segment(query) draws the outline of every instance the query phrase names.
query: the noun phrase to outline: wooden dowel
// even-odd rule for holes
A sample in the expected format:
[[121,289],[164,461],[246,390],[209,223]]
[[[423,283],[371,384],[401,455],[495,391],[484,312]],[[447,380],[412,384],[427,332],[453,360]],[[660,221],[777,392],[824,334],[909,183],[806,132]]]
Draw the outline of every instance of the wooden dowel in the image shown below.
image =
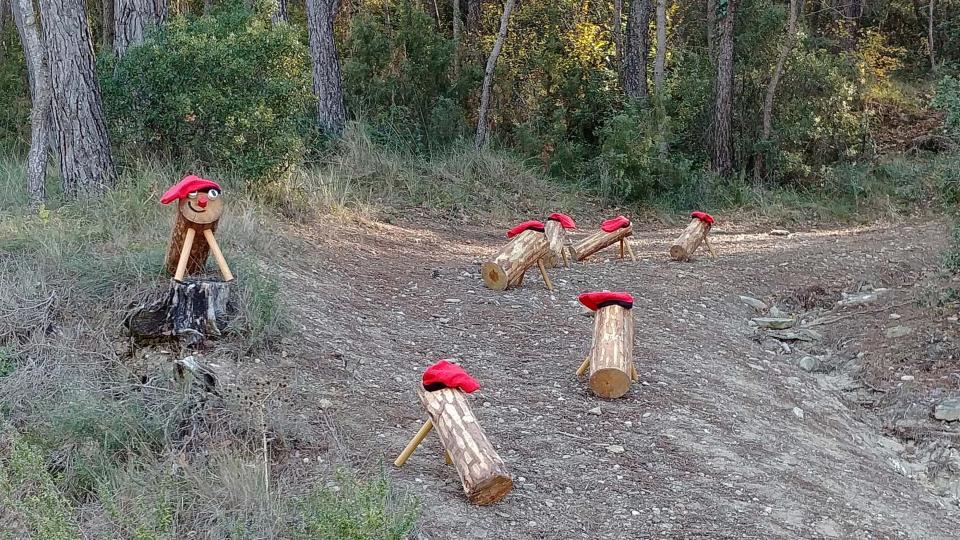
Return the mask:
[[628,252],[631,258],[631,260],[635,262],[637,259],[631,245],[629,241],[625,239],[625,244]]
[[453,465],[453,462],[451,457],[448,451],[444,450],[444,456],[445,464],[449,465]]
[[579,368],[578,368],[576,372],[576,376],[579,377],[583,375],[589,367],[590,363],[590,358],[588,355],[583,361]]
[[704,242],[707,246],[708,250],[713,258],[716,258],[717,256],[707,236],[704,236]]
[[632,365],[632,371],[631,378],[634,382],[638,380],[638,373],[635,365]]
[[548,275],[544,264],[542,259],[538,259],[537,264],[539,269],[547,288],[552,291],[555,289]]
[[397,468],[402,467],[413,452],[430,432],[433,429],[434,425],[431,419],[428,419],[406,446],[394,463]]
[[569,268],[569,259],[568,257],[566,248],[565,248],[561,250],[562,259],[564,264],[564,268]]
[[624,259],[625,257],[625,241],[624,239],[620,239],[619,244],[620,244],[619,249],[620,247],[620,259]]
[[187,228],[184,239],[174,278],[175,281],[182,282],[186,272],[186,268],[188,263],[193,242],[196,234],[196,230],[192,228]]
[[519,275],[519,276],[514,283],[514,286],[518,287],[522,285],[525,274],[525,272],[524,272]]
[[213,232],[211,229],[204,229],[203,232],[209,246],[211,252],[216,262],[225,281],[232,281],[234,278],[220,249]]

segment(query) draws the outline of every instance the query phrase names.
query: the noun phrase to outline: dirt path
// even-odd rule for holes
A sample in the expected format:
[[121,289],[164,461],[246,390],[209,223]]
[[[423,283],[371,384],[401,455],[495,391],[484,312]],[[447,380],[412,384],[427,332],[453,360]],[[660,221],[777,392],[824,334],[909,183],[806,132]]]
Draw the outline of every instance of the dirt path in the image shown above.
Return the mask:
[[[421,537],[435,540],[453,538],[951,538],[960,526],[959,511],[894,469],[894,454],[869,413],[844,401],[837,391],[751,341],[750,312],[736,297],[742,294],[764,297],[822,282],[846,289],[865,279],[877,286],[898,286],[934,264],[945,240],[933,224],[799,233],[786,238],[757,234],[715,234],[719,259],[688,264],[668,263],[664,254],[674,231],[642,231],[637,240],[639,263],[598,262],[552,271],[557,290],[551,294],[532,273],[522,289],[499,293],[483,288],[476,264],[502,243],[502,231],[377,225],[311,232],[281,262],[282,280],[299,298],[292,317],[300,326],[292,359],[307,375],[316,399],[327,398],[335,405],[319,415],[331,436],[322,456],[326,464],[346,460],[369,471],[384,462],[396,483],[424,500]],[[401,471],[389,465],[423,419],[414,391],[424,367],[442,357],[456,357],[483,384],[474,401],[474,411],[516,478],[515,492],[498,505],[479,509],[466,503],[454,470],[444,465],[438,440],[431,435]],[[635,293],[636,355],[641,382],[622,399],[604,402],[590,395],[572,374],[590,345],[592,321],[581,316],[576,294],[596,289],[627,290]],[[610,453],[608,445],[622,445],[624,453]],[[600,405],[600,416],[587,412]]]

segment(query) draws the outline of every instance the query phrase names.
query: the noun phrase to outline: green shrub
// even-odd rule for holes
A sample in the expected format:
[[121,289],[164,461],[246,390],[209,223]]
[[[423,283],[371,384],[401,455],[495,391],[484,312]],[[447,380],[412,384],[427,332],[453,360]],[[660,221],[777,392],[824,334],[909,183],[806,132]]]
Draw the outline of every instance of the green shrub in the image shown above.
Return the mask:
[[932,106],[937,108],[945,112],[944,127],[947,132],[951,137],[960,138],[960,79],[947,75],[942,78],[937,85],[936,94],[932,101]]
[[112,134],[117,142],[130,147],[172,157],[198,168],[213,167],[224,168],[251,181],[264,179],[283,171],[300,158],[304,150],[302,129],[312,101],[308,58],[299,31],[288,25],[273,27],[268,16],[247,10],[241,3],[231,3],[208,15],[197,17],[178,17],[152,35],[143,45],[132,49],[119,62],[107,56],[101,60],[102,83]]

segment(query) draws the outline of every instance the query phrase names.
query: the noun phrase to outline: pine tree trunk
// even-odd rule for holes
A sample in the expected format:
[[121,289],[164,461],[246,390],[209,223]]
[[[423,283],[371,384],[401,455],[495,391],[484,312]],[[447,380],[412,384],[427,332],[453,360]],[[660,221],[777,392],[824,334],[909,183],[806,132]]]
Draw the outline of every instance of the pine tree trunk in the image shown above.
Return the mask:
[[717,21],[716,14],[716,0],[706,0],[706,34],[708,53],[712,66],[716,66],[717,57],[716,38],[715,34]]
[[313,79],[313,92],[316,99],[316,117],[319,128],[328,135],[339,136],[343,131],[346,119],[343,97],[340,66],[334,36],[334,21],[339,5],[339,0],[306,0],[307,20]]
[[615,59],[618,66],[622,64],[623,49],[624,45],[623,40],[623,0],[614,0],[614,8],[612,20],[612,38],[614,46]]
[[157,8],[154,0],[116,0],[114,51],[118,57],[122,57],[129,48],[141,44],[145,38],[149,28],[158,24]]
[[928,17],[928,44],[930,64],[932,73],[936,73],[937,69],[935,54],[934,23],[934,16],[935,0],[929,0]]
[[661,98],[665,80],[665,63],[666,41],[666,0],[657,0],[656,17],[656,51],[654,67],[654,85],[656,94]]
[[102,194],[115,183],[116,175],[110,149],[91,39],[83,0],[40,0],[41,21],[45,21],[43,31],[49,65],[52,96],[52,118],[64,195],[71,197],[93,198]]
[[289,22],[288,7],[287,0],[274,0],[274,10],[271,19],[274,26]]
[[[767,87],[764,101],[762,117],[762,140],[770,141],[772,134],[772,126],[773,106],[776,90],[783,72],[786,61],[793,47],[796,36],[796,26],[800,4],[800,0],[790,0],[787,27],[787,34],[780,51],[776,66]],[[764,156],[762,152],[757,157],[757,161],[755,169],[755,178],[759,179],[766,175]]]
[[622,75],[624,91],[629,99],[646,105],[649,97],[647,78],[647,60],[649,52],[649,28],[651,11],[650,0],[631,0],[628,16]]
[[480,26],[481,6],[481,0],[467,0],[466,27],[467,32],[477,32]]
[[844,10],[843,8],[844,24],[846,34],[841,41],[841,45],[845,51],[854,51],[859,44],[860,22],[863,10],[862,0],[845,0]]
[[27,190],[31,204],[37,206],[45,200],[45,176],[48,158],[48,149],[51,97],[49,74],[45,51],[37,16],[32,0],[12,0],[11,11],[23,47],[30,85],[32,105],[30,118],[31,126],[31,142],[27,160],[26,175]]
[[733,167],[732,144],[731,138],[734,71],[734,23],[739,0],[729,0],[726,11],[721,21],[714,95],[714,108],[712,138],[713,144],[712,167],[717,174],[725,176],[731,173]]
[[487,115],[494,72],[497,60],[507,35],[510,14],[516,3],[516,0],[507,0],[502,14],[498,34],[486,65],[479,108],[476,134],[475,139],[475,146],[478,150],[483,148],[487,145],[489,137],[489,127],[487,121]]
[[113,50],[115,35],[115,7],[114,0],[102,0],[102,34],[101,49],[105,51]]
[[[7,0],[0,0],[0,37],[4,34],[8,18],[7,16],[8,6]],[[7,53],[5,40],[0,39],[0,63],[5,62]],[[12,12],[12,5],[9,7]]]

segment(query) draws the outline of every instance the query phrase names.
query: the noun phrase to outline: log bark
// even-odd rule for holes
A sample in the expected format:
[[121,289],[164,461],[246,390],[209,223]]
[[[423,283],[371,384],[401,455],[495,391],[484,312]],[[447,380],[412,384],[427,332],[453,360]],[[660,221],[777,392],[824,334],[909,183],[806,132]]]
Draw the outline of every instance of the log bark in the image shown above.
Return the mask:
[[130,311],[124,321],[131,337],[139,341],[176,337],[186,346],[196,346],[202,344],[205,339],[212,337],[219,337],[225,329],[232,314],[232,306],[230,302],[230,284],[221,281],[199,280],[189,280],[181,283],[171,280],[170,286],[165,295],[147,306],[142,305]]
[[573,246],[572,250],[572,254],[575,260],[579,262],[584,260],[595,253],[607,247],[627,238],[632,235],[632,226],[628,226],[608,233],[604,231],[600,230],[589,236]]
[[545,234],[547,238],[549,247],[549,253],[544,259],[544,263],[547,268],[559,266],[561,262],[567,265],[566,253],[565,251],[569,242],[567,236],[566,231],[557,220],[548,220],[545,225]]
[[475,139],[475,147],[479,150],[485,148],[489,140],[489,126],[487,122],[487,114],[489,107],[491,90],[496,63],[507,35],[510,14],[517,0],[506,0],[501,18],[499,31],[486,64],[482,86]]
[[116,176],[106,125],[92,44],[84,2],[80,0],[40,0],[39,4],[49,67],[52,96],[52,118],[64,195],[69,197],[92,198],[98,197],[115,184]]
[[689,261],[702,242],[704,242],[709,231],[710,227],[707,223],[699,219],[693,219],[677,239],[671,246],[669,251],[671,259],[679,261]]
[[492,261],[483,264],[481,270],[483,281],[490,288],[494,290],[504,290],[512,283],[520,279],[525,272],[543,257],[549,253],[549,243],[545,234],[541,232],[532,230],[526,230],[514,237],[497,255]]
[[594,393],[604,398],[617,398],[623,396],[629,389],[634,371],[633,358],[634,322],[632,311],[618,305],[609,305],[598,310],[595,318],[593,342],[590,358],[589,386]]
[[312,68],[313,92],[316,99],[316,121],[321,130],[328,135],[337,136],[341,135],[345,126],[346,118],[343,95],[341,72],[334,34],[334,22],[341,0],[306,0],[307,22]]
[[179,211],[177,211],[174,225],[171,235],[171,240],[165,263],[166,268],[171,275],[175,274],[188,227],[193,229],[197,232],[194,236],[186,269],[186,274],[190,275],[202,273],[209,255],[209,245],[203,233],[206,228],[216,232],[218,221],[210,224],[198,224],[187,221]]
[[650,0],[631,0],[627,21],[626,39],[624,48],[622,76],[624,90],[627,97],[633,101],[646,105],[650,96],[647,81],[647,59],[649,52],[649,27],[651,10]]
[[46,48],[43,41],[36,11],[32,0],[13,0],[11,7],[13,18],[18,31],[24,52],[31,92],[31,141],[27,159],[26,174],[27,190],[31,205],[38,206],[45,200],[45,176],[48,160],[50,128],[51,91]]
[[512,478],[503,461],[487,438],[470,408],[465,395],[462,391],[454,389],[443,389],[431,392],[420,389],[419,394],[420,399],[431,419],[446,451],[448,452],[462,482],[465,494],[471,503],[479,505],[487,505],[499,501],[511,491],[513,486]]

